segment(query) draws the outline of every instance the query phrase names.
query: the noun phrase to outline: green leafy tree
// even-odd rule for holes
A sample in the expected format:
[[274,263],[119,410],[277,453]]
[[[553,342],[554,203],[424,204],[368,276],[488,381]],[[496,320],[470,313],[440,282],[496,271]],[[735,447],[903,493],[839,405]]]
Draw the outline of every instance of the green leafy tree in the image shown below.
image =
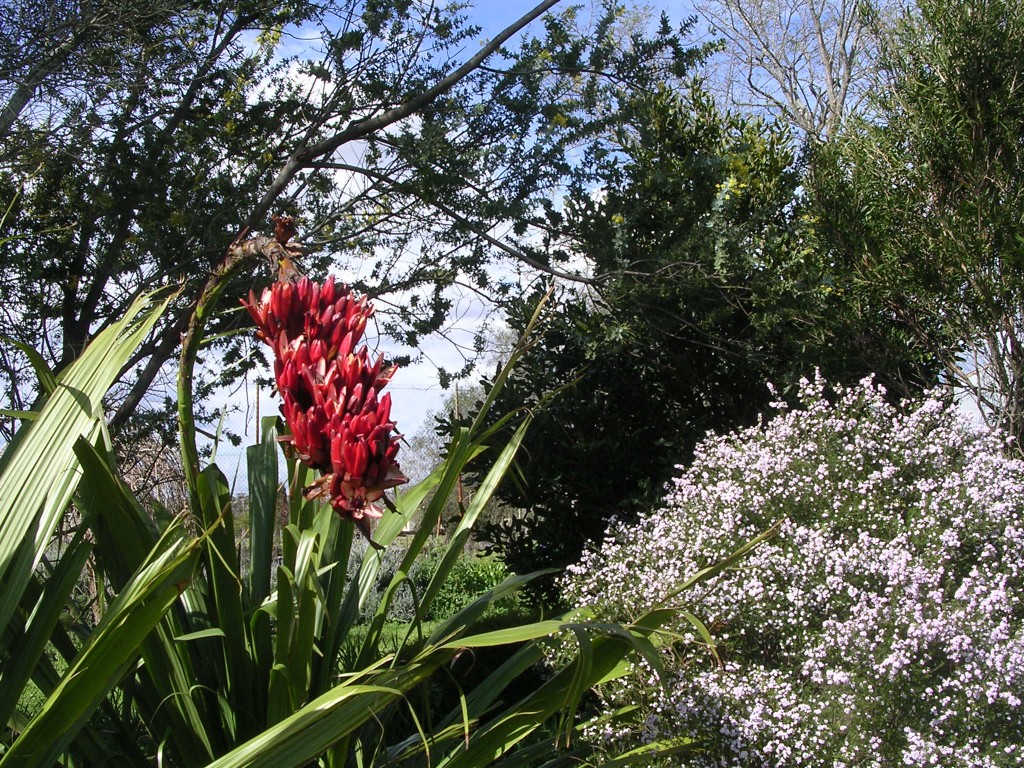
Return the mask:
[[855,125],[833,145],[822,148],[813,160],[810,184],[820,244],[832,261],[844,265],[887,312],[892,322],[906,329],[921,347],[942,359],[945,380],[970,396],[990,423],[1003,426],[1020,439],[1024,434],[1024,347],[1021,342],[1024,295],[1024,245],[1020,235],[1024,193],[1024,168],[1020,140],[1024,127],[1021,90],[1024,79],[1024,11],[1018,3],[993,1],[949,2],[927,0],[907,12],[887,42],[884,60],[885,86],[876,94],[875,119]]
[[[461,7],[422,2],[173,3],[169,4],[61,3],[51,26],[35,23],[36,1],[18,0],[4,23],[16,41],[0,47],[0,90],[7,128],[0,154],[0,200],[15,202],[4,231],[20,235],[3,243],[3,322],[12,340],[3,344],[2,370],[10,408],[23,411],[38,396],[25,347],[32,346],[58,372],[74,361],[89,340],[123,313],[137,295],[158,285],[178,283],[181,290],[150,336],[127,363],[108,402],[115,430],[132,420],[143,430],[174,431],[165,364],[173,357],[210,273],[221,268],[228,246],[266,230],[269,213],[297,213],[302,240],[311,254],[301,266],[315,276],[330,262],[346,264],[345,277],[381,299],[380,330],[411,346],[442,325],[452,301],[446,290],[456,280],[496,297],[508,288],[486,268],[496,253],[540,270],[557,271],[530,235],[537,196],[562,182],[570,168],[568,153],[589,139],[598,106],[613,107],[613,89],[638,88],[674,67],[676,40],[670,30],[651,40],[642,57],[617,53],[608,30],[621,10],[611,3],[601,8],[590,29],[574,8],[545,18],[543,30],[511,47],[512,36],[556,5],[557,0],[544,0],[491,40],[481,41]],[[196,404],[216,385],[239,377],[261,354],[231,332],[241,326],[237,300],[261,279],[251,255],[237,264],[212,313],[211,341],[203,351],[213,366],[197,369]],[[500,240],[491,231],[500,222],[516,226]]]
[[666,89],[653,98],[638,102],[632,118],[618,133],[622,153],[608,159],[605,185],[598,195],[580,189],[565,203],[564,220],[573,247],[597,275],[598,287],[589,293],[562,291],[560,306],[499,401],[508,408],[525,403],[537,416],[518,463],[520,483],[504,486],[502,500],[527,512],[487,531],[515,569],[562,566],[577,557],[588,540],[598,540],[611,518],[629,519],[655,498],[677,464],[688,461],[693,447],[706,433],[754,423],[774,397],[765,382],[774,382],[784,394],[816,366],[838,381],[856,380],[876,370],[895,395],[913,391],[932,380],[934,365],[851,288],[848,277],[808,247],[811,233],[797,191],[800,179],[787,134],[762,123],[721,115],[698,86],[685,93]]

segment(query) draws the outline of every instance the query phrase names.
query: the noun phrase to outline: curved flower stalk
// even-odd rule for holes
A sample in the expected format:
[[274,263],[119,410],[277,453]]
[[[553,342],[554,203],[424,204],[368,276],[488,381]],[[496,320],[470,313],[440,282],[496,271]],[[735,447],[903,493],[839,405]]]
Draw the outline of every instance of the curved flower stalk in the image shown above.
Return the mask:
[[248,302],[243,302],[258,326],[258,334],[275,352],[274,374],[290,434],[282,439],[306,465],[323,473],[321,480],[304,490],[308,499],[326,495],[341,518],[355,520],[366,533],[366,518],[381,517],[376,505],[387,489],[407,482],[396,460],[399,436],[390,417],[391,394],[380,394],[393,375],[395,366],[384,367],[382,355],[371,361],[369,350],[360,343],[373,309],[365,297],[357,298],[346,285],[338,286],[332,276],[321,285],[304,277],[295,282],[280,281],[264,291],[259,301],[251,292]]

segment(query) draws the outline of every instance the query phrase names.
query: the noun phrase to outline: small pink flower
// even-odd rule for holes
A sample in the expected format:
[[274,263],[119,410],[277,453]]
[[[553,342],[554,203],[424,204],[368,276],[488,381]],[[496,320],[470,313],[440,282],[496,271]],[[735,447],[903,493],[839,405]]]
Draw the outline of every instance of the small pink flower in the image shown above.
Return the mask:
[[275,351],[274,375],[282,401],[281,410],[291,433],[282,439],[302,462],[324,474],[322,479],[305,491],[308,499],[328,493],[332,506],[344,518],[359,521],[381,515],[374,503],[381,499],[385,490],[407,482],[396,461],[399,437],[390,418],[391,395],[379,396],[395,372],[395,366],[384,368],[382,355],[371,361],[367,346],[359,345],[373,309],[364,296],[358,299],[346,285],[339,286],[329,277],[322,286],[304,277],[295,283],[280,281],[264,291],[258,302],[253,294],[243,303],[257,324],[258,335]]

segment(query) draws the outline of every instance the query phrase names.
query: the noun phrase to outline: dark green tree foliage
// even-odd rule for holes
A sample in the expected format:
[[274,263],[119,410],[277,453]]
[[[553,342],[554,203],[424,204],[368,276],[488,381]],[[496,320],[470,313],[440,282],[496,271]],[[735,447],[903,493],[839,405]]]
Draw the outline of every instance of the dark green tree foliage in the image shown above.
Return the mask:
[[[834,271],[807,247],[804,217],[797,193],[799,178],[787,136],[767,125],[722,116],[696,85],[686,92],[665,90],[636,104],[630,121],[616,134],[620,152],[607,155],[601,194],[577,189],[566,203],[563,220],[574,250],[591,265],[597,283],[586,292],[562,291],[559,309],[550,313],[546,329],[500,399],[506,410],[525,405],[537,413],[519,462],[520,483],[504,487],[502,500],[527,512],[486,532],[516,570],[563,565],[576,559],[587,540],[599,538],[612,516],[627,519],[658,496],[664,483],[706,433],[753,423],[775,397],[764,383],[774,382],[782,395],[817,367],[833,380],[848,381],[876,372],[899,395],[929,382],[932,371],[881,318],[870,317]],[[510,322],[520,328],[530,310],[530,301]]]
[[[300,214],[299,235],[314,254],[302,266],[316,277],[332,262],[361,290],[377,298],[381,331],[410,346],[443,325],[451,305],[446,289],[456,280],[498,299],[509,287],[485,267],[497,254],[550,272],[548,255],[534,245],[536,199],[564,181],[568,154],[587,144],[600,124],[592,112],[596,104],[614,110],[617,93],[642,88],[672,73],[679,42],[669,29],[649,42],[644,58],[617,51],[609,36],[619,8],[608,2],[588,29],[573,8],[546,19],[537,36],[501,50],[501,37],[483,42],[461,7],[414,1],[304,0],[286,3],[173,3],[65,2],[54,4],[53,24],[37,23],[37,0],[17,0],[2,23],[17,41],[0,47],[0,100],[9,126],[0,145],[0,204],[15,202],[1,230],[3,324],[14,341],[39,349],[48,364],[60,371],[141,292],[168,284],[182,287],[173,308],[125,369],[111,406],[113,426],[165,424],[170,403],[160,403],[163,365],[174,356],[197,293],[236,235],[266,231],[268,215],[282,211]],[[196,382],[197,396],[252,369],[261,352],[231,332],[243,325],[237,299],[270,277],[255,264],[224,291],[205,354],[217,364]],[[15,343],[1,344],[0,366],[9,407],[27,408],[37,394],[27,359]],[[501,222],[515,226],[500,242],[490,233]],[[531,11],[535,17],[556,3],[548,0]]]
[[882,61],[885,87],[876,93],[870,119],[853,124],[845,136],[814,154],[808,186],[818,243],[828,259],[848,270],[852,281],[920,346],[942,360],[945,380],[971,395],[991,425],[1004,427],[1020,440],[1024,435],[1024,212],[1024,5],[998,0],[926,0],[909,10],[887,40]]

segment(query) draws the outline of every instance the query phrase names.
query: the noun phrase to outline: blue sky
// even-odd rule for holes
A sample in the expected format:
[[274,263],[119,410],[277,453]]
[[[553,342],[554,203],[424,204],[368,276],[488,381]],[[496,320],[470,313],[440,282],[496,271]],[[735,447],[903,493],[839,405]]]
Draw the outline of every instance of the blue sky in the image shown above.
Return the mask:
[[[479,0],[466,13],[477,25],[481,26],[484,32],[493,35],[534,7],[535,3],[529,2],[502,2],[502,0]],[[689,13],[690,2],[653,2],[639,3],[626,0],[626,4],[632,7],[643,6],[649,7],[657,15],[664,9],[673,18],[680,18]],[[590,4],[579,0],[563,0],[554,10],[576,4],[585,6]]]

